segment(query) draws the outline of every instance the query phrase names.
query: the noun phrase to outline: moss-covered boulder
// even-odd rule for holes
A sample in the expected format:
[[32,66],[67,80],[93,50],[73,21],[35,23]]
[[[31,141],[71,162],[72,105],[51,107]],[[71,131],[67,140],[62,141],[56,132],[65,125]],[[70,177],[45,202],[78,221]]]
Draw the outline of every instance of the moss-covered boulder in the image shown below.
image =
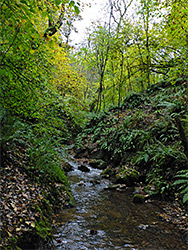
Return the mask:
[[114,170],[112,168],[108,167],[102,171],[101,176],[104,178],[108,178],[114,175]]
[[144,203],[146,198],[145,197],[144,195],[140,194],[135,194],[133,197],[133,202],[135,203],[139,203],[140,204]]
[[130,186],[134,185],[135,182],[137,182],[140,176],[140,174],[136,169],[125,166],[123,166],[120,171],[120,172],[116,174],[116,179],[117,183],[123,183],[127,185],[128,186]]
[[90,164],[91,167],[99,169],[105,169],[107,167],[107,163],[104,161],[100,159],[91,159],[89,164]]
[[83,172],[90,172],[90,170],[86,165],[82,164],[83,165],[78,166],[78,169]]
[[63,163],[63,167],[62,167],[64,171],[64,172],[68,173],[67,172],[74,170],[73,169],[72,165],[68,162],[64,162],[66,163]]

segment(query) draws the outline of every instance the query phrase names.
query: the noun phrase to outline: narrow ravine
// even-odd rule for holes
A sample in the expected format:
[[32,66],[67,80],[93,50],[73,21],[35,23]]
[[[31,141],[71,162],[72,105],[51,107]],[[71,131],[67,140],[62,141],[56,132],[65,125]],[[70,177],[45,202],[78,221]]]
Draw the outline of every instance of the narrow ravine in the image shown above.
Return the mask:
[[133,204],[131,193],[134,191],[130,188],[120,192],[106,189],[110,185],[109,181],[100,177],[101,170],[94,169],[89,166],[90,172],[83,172],[78,169],[79,163],[72,161],[68,162],[73,166],[73,170],[68,175],[72,185],[72,193],[76,203],[75,207],[63,210],[57,219],[57,225],[54,230],[53,241],[55,249],[85,250],[86,249],[90,250],[94,249],[99,250],[106,249],[110,250],[117,249],[153,249],[161,250],[170,249],[168,250],[187,249],[177,228],[172,224],[162,221],[158,215],[162,210],[157,202],[152,201],[144,204]]

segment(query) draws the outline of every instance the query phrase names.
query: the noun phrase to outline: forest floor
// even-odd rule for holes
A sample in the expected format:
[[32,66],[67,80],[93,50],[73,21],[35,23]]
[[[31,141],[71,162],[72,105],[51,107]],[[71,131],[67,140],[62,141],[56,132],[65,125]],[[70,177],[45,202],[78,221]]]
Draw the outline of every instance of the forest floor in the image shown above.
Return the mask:
[[[20,146],[13,152],[7,152],[6,160],[0,169],[1,182],[0,185],[1,193],[0,206],[1,210],[0,233],[0,240],[1,238],[0,248],[5,249],[36,249],[41,244],[48,241],[51,237],[51,226],[53,223],[53,217],[56,211],[66,206],[69,206],[70,199],[62,184],[56,183],[50,183],[50,181],[44,184],[38,181],[39,174],[35,171],[32,176],[25,166],[27,161],[24,148]],[[54,189],[58,190],[59,193],[53,193]],[[57,199],[57,203],[53,201]]]

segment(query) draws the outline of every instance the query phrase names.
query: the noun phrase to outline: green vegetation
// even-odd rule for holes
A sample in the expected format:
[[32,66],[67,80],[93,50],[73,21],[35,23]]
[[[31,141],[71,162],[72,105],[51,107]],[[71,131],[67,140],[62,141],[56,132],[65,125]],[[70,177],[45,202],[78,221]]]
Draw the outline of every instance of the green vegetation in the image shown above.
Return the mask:
[[178,195],[186,205],[188,200],[187,180],[188,138],[188,97],[188,33],[188,12],[187,1],[183,0],[181,4],[171,1],[163,1],[139,0],[134,11],[138,17],[134,20],[126,14],[133,1],[109,1],[106,9],[109,22],[96,22],[89,30],[84,45],[75,50],[69,45],[70,35],[74,27],[74,21],[80,19],[81,8],[80,1],[64,0],[30,0],[0,0],[1,16],[0,66],[1,84],[0,96],[1,100],[0,114],[1,130],[1,180],[0,187],[3,191],[0,206],[3,212],[1,227],[1,247],[8,249],[19,249],[25,244],[24,237],[29,244],[35,236],[38,240],[50,240],[51,222],[47,215],[53,215],[56,210],[73,204],[69,181],[63,169],[67,169],[62,153],[65,153],[65,145],[75,143],[75,149],[85,150],[91,159],[91,165],[104,169],[103,174],[130,185],[142,181],[148,194],[163,197]]
[[[64,161],[62,155],[64,143],[70,142],[82,125],[82,112],[83,108],[76,98],[82,99],[81,89],[84,81],[71,66],[67,55],[65,46],[59,46],[62,42],[58,31],[61,27],[66,8],[77,16],[79,3],[72,1],[33,1],[0,1],[1,11],[1,56],[0,63],[1,89],[0,93],[1,101],[0,113],[1,131],[1,176],[4,176],[1,180],[2,200],[0,206],[3,212],[1,227],[1,247],[8,249],[21,249],[29,244],[35,249],[40,240],[50,240],[52,217],[56,210],[72,204],[72,200],[69,182],[63,170]],[[78,111],[80,116],[75,115]],[[75,101],[77,105],[73,106]]]
[[[125,183],[130,186],[140,181],[144,183],[145,189],[150,195],[161,196],[165,198],[169,197],[173,198],[177,190],[176,186],[180,185],[179,189],[183,195],[183,202],[187,203],[187,158],[185,146],[177,119],[179,119],[183,133],[185,133],[186,127],[186,120],[187,108],[183,98],[186,93],[187,87],[186,83],[178,85],[156,88],[157,85],[148,89],[142,93],[142,98],[138,98],[141,94],[132,94],[125,98],[121,106],[112,108],[107,112],[102,115],[97,115],[90,120],[82,133],[77,136],[75,147],[77,149],[82,145],[83,148],[89,149],[93,148],[93,153],[91,150],[89,157],[95,157],[94,151],[98,153],[102,160],[106,161],[107,168],[103,171],[103,175],[110,173],[110,176],[116,176],[116,182]],[[129,104],[131,98],[131,108]],[[179,179],[174,182],[174,178]],[[136,101],[134,104],[134,97]]]
[[[6,240],[4,244],[14,249],[18,245],[22,245],[26,244],[26,241],[31,242],[34,234],[38,241],[41,239],[50,239],[51,229],[51,220],[49,215],[53,216],[55,210],[65,205],[72,204],[72,198],[70,192],[70,185],[62,169],[64,162],[60,153],[57,152],[56,148],[61,146],[60,142],[58,142],[51,137],[47,133],[42,135],[36,134],[37,129],[15,117],[8,115],[6,111],[1,109],[1,123],[2,127],[1,148],[2,163],[1,176],[7,176],[7,185],[12,187],[14,182],[9,180],[9,175],[13,176],[9,170],[14,165],[15,175],[15,185],[19,186],[20,190],[13,190],[13,193],[6,189],[6,187],[1,186],[3,191],[4,196],[1,208],[3,208],[3,203],[5,209],[11,209],[10,204],[15,204],[15,198],[16,196],[21,207],[24,197],[27,197],[29,203],[26,207],[28,209],[27,213],[22,216],[28,231],[27,238],[25,235],[25,229],[18,226],[20,222],[19,218],[16,213],[16,220],[18,219],[17,229],[14,241],[11,236],[14,234],[10,226],[10,231],[8,231],[10,222],[2,225],[2,229],[7,230],[8,238],[6,238],[6,234],[2,234]],[[26,189],[22,174],[32,184],[25,184],[30,188],[29,195]],[[34,221],[27,217],[31,208],[31,205],[34,215]],[[11,195],[8,200],[5,198],[7,190]],[[17,212],[17,208],[16,205],[12,205],[15,212]],[[18,233],[23,231],[23,235],[20,239]],[[37,195],[37,190],[41,190],[41,193]],[[34,198],[29,196],[34,193]],[[7,223],[5,216],[4,223]],[[30,231],[32,235],[28,235]]]
[[188,200],[188,170],[186,169],[187,170],[183,170],[179,171],[175,177],[179,179],[180,180],[176,180],[173,184],[174,185],[179,185],[179,190],[181,191],[180,194],[183,194],[183,201],[185,204]]

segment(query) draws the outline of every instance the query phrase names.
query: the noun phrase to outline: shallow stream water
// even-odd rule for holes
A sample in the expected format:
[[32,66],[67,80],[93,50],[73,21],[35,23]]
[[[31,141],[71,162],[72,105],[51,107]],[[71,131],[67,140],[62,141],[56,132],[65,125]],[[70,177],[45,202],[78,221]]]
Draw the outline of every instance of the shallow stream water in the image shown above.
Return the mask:
[[136,204],[132,202],[132,189],[127,189],[122,192],[106,189],[110,184],[108,180],[100,178],[101,170],[90,168],[90,172],[85,173],[78,170],[78,163],[71,161],[73,169],[68,175],[71,182],[73,196],[75,200],[75,207],[63,210],[57,220],[57,225],[54,231],[54,240],[55,249],[80,250],[96,250],[133,249],[172,250],[182,250],[187,248],[181,237],[178,228],[171,224],[160,220],[158,214],[163,211],[158,202],[150,202],[142,204]]

